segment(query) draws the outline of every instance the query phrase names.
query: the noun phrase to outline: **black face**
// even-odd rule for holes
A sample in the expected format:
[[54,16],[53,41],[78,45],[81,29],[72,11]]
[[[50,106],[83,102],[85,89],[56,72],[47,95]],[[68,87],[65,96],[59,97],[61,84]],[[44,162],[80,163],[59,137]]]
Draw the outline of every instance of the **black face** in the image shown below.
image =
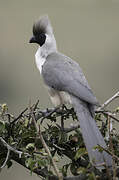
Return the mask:
[[47,36],[43,33],[39,33],[41,34],[36,34],[30,39],[29,43],[36,43],[40,45],[41,46],[45,43],[46,37]]

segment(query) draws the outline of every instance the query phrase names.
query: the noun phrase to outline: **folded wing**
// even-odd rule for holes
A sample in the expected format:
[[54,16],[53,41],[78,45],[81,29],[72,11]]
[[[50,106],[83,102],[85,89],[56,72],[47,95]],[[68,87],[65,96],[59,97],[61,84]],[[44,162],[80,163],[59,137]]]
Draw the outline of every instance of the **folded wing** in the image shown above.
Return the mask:
[[51,87],[55,89],[60,91],[64,91],[69,93],[79,98],[84,101],[97,106],[98,102],[96,98],[93,94],[83,73],[79,65],[79,64],[72,60],[70,58],[59,53],[52,53],[47,57],[46,61],[43,66],[42,72],[43,78],[46,84]]

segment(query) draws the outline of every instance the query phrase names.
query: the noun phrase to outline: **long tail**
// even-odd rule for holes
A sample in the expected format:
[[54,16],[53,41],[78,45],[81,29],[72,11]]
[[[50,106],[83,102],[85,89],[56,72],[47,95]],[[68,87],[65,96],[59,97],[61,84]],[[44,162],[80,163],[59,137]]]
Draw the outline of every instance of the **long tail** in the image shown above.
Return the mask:
[[105,164],[109,167],[112,167],[112,157],[107,153],[103,151],[102,153],[97,150],[94,149],[95,146],[99,144],[101,146],[105,148],[106,148],[106,144],[102,135],[97,126],[95,121],[91,115],[87,106],[86,103],[83,102],[79,99],[75,97],[72,97],[72,99],[73,105],[77,115],[78,119],[80,123],[80,126],[81,130],[85,145],[88,152],[89,158],[93,165],[97,166],[97,168],[102,169],[105,167],[103,166],[99,166],[103,163],[107,163]]

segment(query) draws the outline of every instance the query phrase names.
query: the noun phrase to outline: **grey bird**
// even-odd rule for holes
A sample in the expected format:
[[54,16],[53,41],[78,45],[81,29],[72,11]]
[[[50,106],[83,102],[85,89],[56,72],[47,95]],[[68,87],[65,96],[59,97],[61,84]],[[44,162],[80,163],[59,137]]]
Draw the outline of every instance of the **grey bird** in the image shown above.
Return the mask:
[[55,39],[50,21],[47,15],[46,16],[42,16],[39,20],[34,23],[33,28],[33,36],[29,42],[32,43],[38,43],[39,47],[35,55],[36,64],[43,78],[45,84],[48,90],[49,95],[52,102],[55,107],[57,107],[67,103],[72,105],[77,115],[79,121],[82,134],[84,141],[88,154],[90,161],[94,166],[100,169],[104,169],[104,165],[106,162],[106,166],[111,167],[112,165],[112,157],[106,152],[100,152],[96,149],[93,148],[98,145],[99,145],[105,148],[107,147],[103,137],[100,132],[93,117],[94,113],[94,107],[99,104],[90,87],[78,63],[74,61],[70,58],[58,52]]

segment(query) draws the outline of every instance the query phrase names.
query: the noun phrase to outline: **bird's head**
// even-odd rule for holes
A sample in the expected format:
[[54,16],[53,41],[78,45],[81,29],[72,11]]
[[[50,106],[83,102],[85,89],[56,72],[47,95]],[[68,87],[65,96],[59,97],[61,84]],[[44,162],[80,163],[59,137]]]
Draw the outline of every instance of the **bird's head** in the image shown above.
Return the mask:
[[39,19],[39,20],[34,23],[33,28],[33,36],[30,40],[29,43],[36,43],[40,45],[40,47],[44,46],[44,49],[45,47],[48,51],[49,50],[53,48],[57,49],[56,48],[56,43],[53,32],[51,24],[49,19],[47,15],[43,16]]

